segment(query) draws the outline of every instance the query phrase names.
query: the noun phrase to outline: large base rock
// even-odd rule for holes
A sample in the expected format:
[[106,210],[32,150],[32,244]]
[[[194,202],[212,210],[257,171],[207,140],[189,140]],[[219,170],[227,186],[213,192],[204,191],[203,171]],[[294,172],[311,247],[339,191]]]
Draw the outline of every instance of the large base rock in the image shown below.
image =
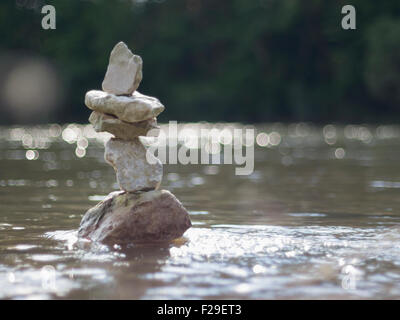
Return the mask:
[[191,227],[191,222],[187,212],[180,202],[173,194],[166,190],[159,190],[140,193],[127,193],[122,191],[112,192],[102,201],[92,208],[87,211],[81,222],[78,234],[81,237],[108,244],[122,244],[146,242],[169,241],[181,237],[186,230]]

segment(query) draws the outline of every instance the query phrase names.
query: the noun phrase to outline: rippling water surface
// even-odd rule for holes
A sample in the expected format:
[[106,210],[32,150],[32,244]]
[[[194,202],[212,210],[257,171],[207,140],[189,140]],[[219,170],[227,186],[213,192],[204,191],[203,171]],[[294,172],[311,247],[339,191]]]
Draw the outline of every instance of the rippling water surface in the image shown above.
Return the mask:
[[183,203],[190,213],[193,225],[181,239],[162,245],[109,247],[76,240],[76,230],[85,211],[117,187],[113,169],[103,161],[103,143],[107,136],[94,133],[90,126],[77,125],[0,128],[0,298],[126,299],[249,298],[255,299],[284,298],[295,299],[304,298],[319,299],[400,298],[400,128],[395,126],[332,126],[318,127],[306,124],[270,124],[257,127],[255,142],[255,171],[249,176],[235,176],[233,165],[166,165],[162,187],[171,190]]

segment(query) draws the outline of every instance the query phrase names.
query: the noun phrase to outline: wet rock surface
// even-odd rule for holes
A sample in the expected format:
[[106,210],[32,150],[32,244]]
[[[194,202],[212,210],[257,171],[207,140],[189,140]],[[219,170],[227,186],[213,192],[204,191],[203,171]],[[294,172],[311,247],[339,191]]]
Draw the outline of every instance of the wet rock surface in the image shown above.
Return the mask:
[[170,192],[166,190],[157,190],[148,192],[136,193],[130,193],[119,191],[110,193],[108,197],[86,212],[83,218],[78,232],[79,236],[94,241],[99,241],[108,244],[124,244],[138,242],[150,242],[169,241],[181,237],[187,229],[191,227],[191,224],[188,213],[178,199]]

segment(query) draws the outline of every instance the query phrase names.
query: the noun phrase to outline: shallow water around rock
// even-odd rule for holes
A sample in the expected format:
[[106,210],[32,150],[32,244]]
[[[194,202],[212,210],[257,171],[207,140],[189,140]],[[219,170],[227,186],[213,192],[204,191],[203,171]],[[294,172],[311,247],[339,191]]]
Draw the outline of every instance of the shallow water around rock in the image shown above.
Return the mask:
[[270,124],[256,126],[254,173],[248,176],[235,176],[235,165],[165,165],[162,187],[171,191],[181,200],[190,213],[193,225],[182,238],[171,243],[152,245],[113,246],[109,247],[76,240],[76,232],[83,214],[117,187],[113,169],[103,161],[103,141],[108,136],[95,134],[90,126],[70,125],[50,125],[39,127],[0,127],[0,298],[23,299],[94,299],[99,298],[122,299],[195,299],[200,298],[223,299],[229,298],[250,299],[321,299],[400,298],[400,128],[395,126],[315,126],[301,123],[292,125]]

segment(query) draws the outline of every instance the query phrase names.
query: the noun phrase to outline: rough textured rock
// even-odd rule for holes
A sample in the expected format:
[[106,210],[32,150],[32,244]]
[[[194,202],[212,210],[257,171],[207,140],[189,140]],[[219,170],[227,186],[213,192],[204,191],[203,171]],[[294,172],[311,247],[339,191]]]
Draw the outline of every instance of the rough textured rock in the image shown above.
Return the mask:
[[166,190],[158,190],[141,193],[127,193],[120,191],[111,193],[102,201],[92,208],[87,211],[81,222],[78,234],[81,237],[89,239],[93,241],[99,241],[108,244],[125,244],[138,242],[169,241],[181,237],[186,230],[192,226],[187,211],[173,194]]
[[151,132],[158,132],[154,129],[159,129],[156,118],[151,119],[133,123],[130,123],[120,120],[114,116],[101,113],[93,111],[89,117],[89,121],[93,126],[96,132],[102,132],[106,131],[112,134],[117,138],[124,140],[132,140],[136,137],[141,136],[146,136],[149,131],[154,130]]
[[[113,166],[116,172],[118,182],[121,189],[125,191],[132,192],[157,189],[161,183],[163,170],[161,161],[148,152],[138,138],[131,141],[124,141],[116,138],[112,138],[105,144],[105,160]],[[150,159],[151,163],[147,160]]]
[[128,122],[137,122],[154,118],[164,110],[164,107],[157,98],[144,95],[136,91],[130,96],[118,96],[97,90],[91,90],[85,94],[85,103],[88,108],[94,111],[97,111],[101,113],[110,114],[115,116],[121,120]]
[[187,211],[173,194],[165,190],[157,190],[161,184],[163,169],[161,161],[148,151],[139,139],[140,136],[145,142],[147,136],[158,136],[159,130],[156,118],[160,113],[164,111],[164,107],[157,98],[144,95],[136,91],[142,79],[142,59],[138,56],[134,55],[124,43],[120,42],[112,50],[106,74],[102,86],[103,91],[93,89],[85,94],[85,105],[93,111],[90,116],[89,121],[97,132],[107,131],[115,136],[106,142],[104,159],[115,168],[118,183],[122,191],[112,192],[102,201],[87,211],[82,220],[78,233],[79,237],[108,244],[126,244],[131,243],[169,241],[181,237],[186,230],[191,227],[190,219]]
[[126,45],[125,43],[119,42],[113,49],[110,55],[109,63],[104,80],[102,84],[102,89],[106,92],[118,95],[131,95],[138,87],[142,79],[142,61],[141,57],[133,54]]

